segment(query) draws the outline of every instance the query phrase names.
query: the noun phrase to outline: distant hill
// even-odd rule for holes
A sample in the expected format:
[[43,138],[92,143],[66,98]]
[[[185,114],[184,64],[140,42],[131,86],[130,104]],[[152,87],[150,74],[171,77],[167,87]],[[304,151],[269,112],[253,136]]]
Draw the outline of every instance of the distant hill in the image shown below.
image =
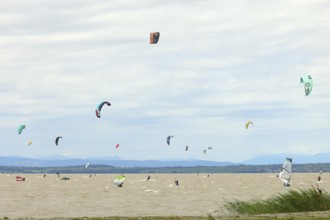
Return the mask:
[[330,154],[328,153],[324,153],[322,154],[307,155],[297,154],[273,154],[257,156],[257,157],[247,160],[241,162],[242,164],[251,165],[258,165],[275,164],[279,164],[284,162],[285,158],[289,157],[293,159],[293,164],[299,164],[320,163],[330,163]]
[[99,158],[95,157],[80,159],[82,158],[73,158],[55,155],[38,158],[30,158],[19,156],[0,156],[0,166],[32,167],[55,167],[84,166],[87,162],[93,165],[105,165],[114,167],[125,168],[142,167],[146,168],[179,167],[195,167],[200,166],[217,167],[241,165],[262,165],[283,164],[285,158],[289,157],[293,159],[293,164],[307,164],[330,163],[330,154],[301,155],[299,154],[271,154],[267,155],[262,155],[239,163],[198,160],[124,160],[118,157],[101,157]]
[[87,162],[91,165],[105,165],[117,167],[122,167],[126,168],[135,167],[180,167],[203,166],[223,166],[234,165],[237,163],[224,162],[220,162],[200,160],[190,160],[174,161],[150,160],[122,160],[118,157],[112,158],[88,158],[84,159],[74,158],[68,158],[52,156],[45,159],[37,159],[12,156],[14,157],[0,157],[0,166],[12,166],[35,167],[56,167],[79,166],[84,166]]

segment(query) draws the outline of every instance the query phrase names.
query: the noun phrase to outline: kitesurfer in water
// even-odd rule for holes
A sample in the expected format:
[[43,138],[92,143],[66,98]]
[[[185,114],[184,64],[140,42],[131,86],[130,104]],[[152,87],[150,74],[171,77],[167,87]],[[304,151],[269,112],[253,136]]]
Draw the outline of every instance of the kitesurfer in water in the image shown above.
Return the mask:
[[[118,187],[122,187],[123,185],[123,181],[122,183],[118,185]],[[122,172],[122,177],[125,177],[123,174]]]
[[311,186],[316,193],[322,194],[322,188],[321,190],[318,184],[316,184],[316,189],[312,184]]

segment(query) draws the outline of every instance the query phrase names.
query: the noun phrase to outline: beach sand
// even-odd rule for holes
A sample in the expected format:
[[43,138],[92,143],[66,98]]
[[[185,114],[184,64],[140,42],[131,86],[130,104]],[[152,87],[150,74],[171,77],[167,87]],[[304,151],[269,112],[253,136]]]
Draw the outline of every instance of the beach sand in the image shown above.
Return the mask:
[[[6,217],[11,218],[43,218],[66,217],[93,217],[116,216],[205,216],[209,214],[215,216],[228,215],[221,205],[226,201],[238,199],[238,200],[265,199],[273,195],[286,192],[290,189],[303,189],[310,188],[312,184],[317,184],[322,188],[330,193],[330,174],[322,173],[322,181],[316,182],[318,173],[308,174],[293,174],[291,181],[291,187],[284,187],[281,181],[277,178],[275,172],[266,174],[212,174],[208,177],[204,174],[126,174],[126,180],[122,188],[115,187],[112,183],[117,174],[98,174],[91,176],[84,174],[61,174],[61,177],[66,176],[71,178],[67,181],[61,180],[54,174],[48,174],[44,179],[42,174],[0,174],[0,218]],[[15,175],[26,177],[26,182],[16,182]],[[179,186],[175,185],[174,180],[179,180]],[[148,175],[152,176],[149,181],[145,181]]]

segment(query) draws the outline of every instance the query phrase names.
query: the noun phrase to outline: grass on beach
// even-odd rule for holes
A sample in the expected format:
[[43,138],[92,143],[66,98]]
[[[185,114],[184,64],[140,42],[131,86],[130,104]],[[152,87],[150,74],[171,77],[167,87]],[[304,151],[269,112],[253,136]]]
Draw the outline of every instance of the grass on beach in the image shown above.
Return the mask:
[[291,190],[284,194],[279,194],[278,196],[274,196],[268,199],[264,200],[257,199],[248,201],[240,201],[238,200],[234,201],[226,202],[225,207],[228,211],[239,214],[256,215],[261,214],[284,213],[307,212],[321,211],[325,211],[330,210],[330,195],[326,192],[319,193],[312,189],[305,190],[301,190],[297,191]]

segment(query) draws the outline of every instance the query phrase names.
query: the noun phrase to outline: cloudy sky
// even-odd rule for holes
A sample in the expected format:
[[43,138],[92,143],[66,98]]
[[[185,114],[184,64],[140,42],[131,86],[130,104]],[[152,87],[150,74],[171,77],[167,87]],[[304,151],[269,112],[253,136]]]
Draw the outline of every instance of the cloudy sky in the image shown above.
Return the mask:
[[[275,153],[315,154],[330,151],[330,2],[326,0],[271,0],[267,1],[251,0],[224,1],[220,0],[168,0],[164,1],[146,0],[94,0],[47,1],[41,0],[1,0],[0,5],[0,89],[1,95],[0,106],[0,156],[15,155],[30,157],[42,157],[50,155],[58,155],[83,158],[117,156],[123,159],[200,159],[239,162],[259,155]],[[306,97],[299,77],[310,73],[314,82],[312,94]],[[100,120],[95,115],[95,107],[104,100],[110,101],[112,105],[103,107]],[[160,39],[157,45],[149,45],[149,34],[154,31],[160,31]],[[19,136],[17,131],[19,124],[26,124],[26,129]],[[165,143],[168,135],[174,135],[170,147]],[[57,136],[63,136],[58,147],[53,143]],[[248,119],[254,122],[247,131],[244,127]],[[213,151],[202,152],[208,147],[212,147]],[[32,145],[28,146],[28,140],[33,140]],[[184,151],[187,144],[190,151]],[[121,147],[115,149],[117,142]]]

